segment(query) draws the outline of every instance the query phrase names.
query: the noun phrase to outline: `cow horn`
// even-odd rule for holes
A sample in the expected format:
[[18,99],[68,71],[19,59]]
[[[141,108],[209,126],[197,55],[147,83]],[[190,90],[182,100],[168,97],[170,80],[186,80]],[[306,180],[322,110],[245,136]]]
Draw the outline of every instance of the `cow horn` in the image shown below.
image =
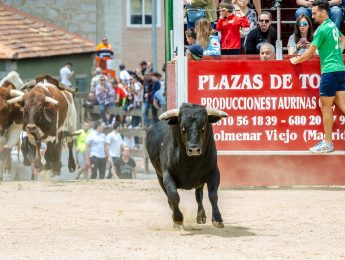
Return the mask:
[[25,95],[23,94],[25,93],[19,90],[16,90],[12,89],[11,91],[10,89],[10,94],[13,98],[14,97]]
[[159,116],[159,120],[165,120],[175,116],[177,117],[179,114],[179,109],[171,109],[173,110],[169,110],[163,113]]
[[23,96],[18,96],[13,98],[9,100],[7,100],[8,105],[9,104],[13,104],[18,102],[23,101]]
[[212,115],[214,116],[225,117],[223,118],[228,117],[228,114],[225,112],[221,110],[215,109],[207,108],[207,112],[208,116]]
[[50,97],[45,97],[45,102],[51,103],[55,105],[57,105],[59,102],[56,100]]

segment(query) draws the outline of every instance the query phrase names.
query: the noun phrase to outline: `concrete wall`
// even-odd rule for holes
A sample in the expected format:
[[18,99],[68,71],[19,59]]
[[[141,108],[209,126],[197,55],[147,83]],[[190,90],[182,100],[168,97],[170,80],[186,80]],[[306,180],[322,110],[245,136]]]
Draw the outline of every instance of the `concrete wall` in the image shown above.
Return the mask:
[[[41,18],[75,33],[79,34],[98,43],[103,35],[106,35],[114,50],[114,67],[118,72],[118,64],[125,63],[128,69],[134,69],[139,66],[141,60],[151,61],[151,28],[133,27],[127,27],[126,19],[127,11],[127,0],[30,0],[2,0],[2,2],[22,11]],[[163,0],[157,0],[160,1],[161,23],[157,31],[157,44],[158,70],[160,71],[164,62],[165,57],[164,28],[164,8]]]

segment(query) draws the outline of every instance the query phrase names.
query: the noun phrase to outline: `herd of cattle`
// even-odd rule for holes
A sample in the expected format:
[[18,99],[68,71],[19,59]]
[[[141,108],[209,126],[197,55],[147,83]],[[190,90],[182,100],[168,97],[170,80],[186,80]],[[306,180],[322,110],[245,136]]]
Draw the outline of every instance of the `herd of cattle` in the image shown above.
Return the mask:
[[59,175],[61,168],[61,151],[63,142],[67,142],[69,151],[68,167],[70,171],[74,171],[76,167],[72,152],[73,146],[73,141],[72,136],[76,130],[77,114],[73,99],[73,94],[69,91],[57,80],[48,75],[40,76],[35,79],[24,84],[20,78],[17,72],[13,71],[0,81],[0,174],[10,170],[11,166],[11,151],[13,147],[20,143],[22,152],[24,157],[24,165],[29,166],[33,165],[37,169],[42,169],[41,156],[40,152],[41,142],[47,143],[47,149],[44,156],[46,162],[45,169],[54,171],[53,173]]
[[[217,153],[213,135],[212,124],[227,116],[225,112],[214,109],[207,109],[203,106],[192,104],[184,104],[178,109],[170,110],[160,115],[160,121],[149,129],[147,133],[146,146],[151,161],[155,169],[160,185],[167,196],[169,205],[173,213],[173,221],[175,225],[183,225],[183,215],[179,208],[180,197],[176,189],[196,189],[195,194],[198,205],[197,222],[203,225],[206,221],[206,216],[202,201],[204,184],[207,184],[209,199],[212,206],[212,224],[219,228],[225,227],[218,206],[218,189],[220,181],[220,174],[217,163]],[[42,169],[40,150],[42,141],[48,145],[44,156],[46,161],[45,169],[52,170],[54,174],[60,175],[61,165],[61,153],[63,142],[67,142],[69,150],[68,168],[71,172],[75,170],[76,165],[73,156],[73,136],[76,130],[77,115],[73,99],[73,93],[57,80],[47,75],[41,76],[24,84],[16,72],[10,72],[0,83],[0,172],[9,171],[11,166],[11,149],[20,142],[24,160],[24,165],[28,166],[32,165],[37,169]]]

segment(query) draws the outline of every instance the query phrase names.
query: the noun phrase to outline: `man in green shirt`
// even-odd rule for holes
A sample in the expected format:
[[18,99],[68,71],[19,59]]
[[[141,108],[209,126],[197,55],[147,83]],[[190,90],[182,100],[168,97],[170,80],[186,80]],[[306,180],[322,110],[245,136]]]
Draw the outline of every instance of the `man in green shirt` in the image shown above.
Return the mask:
[[86,139],[87,137],[90,133],[90,123],[86,121],[82,124],[82,129],[79,130],[75,133],[79,134],[76,138],[76,152],[77,162],[79,167],[77,171],[78,175],[77,175],[76,179],[79,179],[80,175],[84,173],[84,179],[88,179],[88,166],[86,162]]
[[333,114],[332,106],[335,103],[340,110],[345,114],[345,68],[342,55],[345,45],[345,37],[338,29],[334,23],[330,20],[328,15],[329,9],[329,4],[327,0],[315,0],[312,4],[312,15],[315,22],[319,24],[319,26],[315,32],[313,40],[309,48],[303,55],[291,58],[290,61],[293,64],[297,64],[305,61],[312,57],[316,50],[318,50],[320,56],[321,70],[321,78],[319,91],[320,93],[320,103],[323,121],[325,136],[324,140],[320,142],[308,150],[314,153],[326,153],[334,151],[334,146],[332,140]]

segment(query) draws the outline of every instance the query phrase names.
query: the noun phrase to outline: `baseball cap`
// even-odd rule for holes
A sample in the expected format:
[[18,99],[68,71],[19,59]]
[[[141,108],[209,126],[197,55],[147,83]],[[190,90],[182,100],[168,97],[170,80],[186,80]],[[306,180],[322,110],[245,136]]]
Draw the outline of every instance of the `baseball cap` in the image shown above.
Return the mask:
[[191,45],[187,45],[186,48],[188,49],[192,56],[194,60],[198,60],[202,59],[203,55],[203,48],[198,44],[193,44]]

